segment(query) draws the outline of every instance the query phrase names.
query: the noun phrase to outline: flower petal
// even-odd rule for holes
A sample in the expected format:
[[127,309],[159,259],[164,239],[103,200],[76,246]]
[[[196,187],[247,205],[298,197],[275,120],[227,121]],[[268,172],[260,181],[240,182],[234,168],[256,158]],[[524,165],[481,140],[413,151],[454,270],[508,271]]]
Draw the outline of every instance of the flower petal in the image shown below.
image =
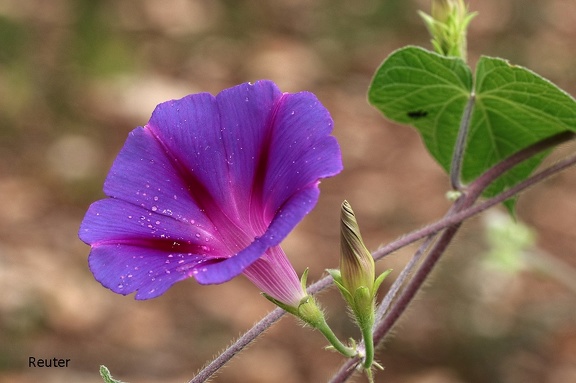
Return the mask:
[[170,152],[166,151],[162,144],[149,129],[140,127],[130,132],[126,142],[113,164],[104,185],[104,191],[108,196],[131,203],[144,209],[174,218],[185,223],[200,225],[207,230],[213,230],[213,226],[209,219],[203,212],[203,207],[195,200],[194,196],[203,192],[201,187],[182,170],[177,159]]
[[[261,177],[262,170],[266,169],[270,154],[270,140],[274,133],[274,116],[283,95],[273,82],[267,81],[259,81],[253,84],[246,83],[223,91],[216,96],[221,119],[222,144],[225,155],[223,159],[227,162],[229,195],[234,198],[225,205],[231,215],[245,225],[250,226],[261,235],[272,218],[272,214],[267,222],[262,222],[262,211],[250,217],[249,209],[254,200],[261,196],[262,180],[256,177]],[[247,218],[255,218],[250,222],[245,222]]]
[[312,93],[305,92],[293,94],[287,94],[279,105],[274,118],[274,134],[270,142],[270,157],[265,177],[263,198],[267,208],[274,210],[283,205],[285,201],[298,191],[316,183],[320,179],[338,174],[342,169],[341,153],[336,139],[330,135],[333,127],[333,122],[329,113]]
[[200,225],[189,222],[183,222],[159,211],[155,212],[118,199],[108,198],[93,203],[89,208],[80,227],[79,234],[80,239],[92,246],[96,245],[122,243],[136,244],[147,242],[151,244],[156,243],[160,248],[162,243],[169,244],[173,246],[184,246],[189,250],[213,258],[218,257],[226,249],[219,239]]
[[226,282],[239,274],[247,267],[261,257],[268,248],[278,245],[287,235],[315,205],[319,196],[319,190],[316,184],[298,192],[289,199],[280,209],[267,230],[261,237],[257,237],[251,244],[237,254],[231,257],[221,261],[217,261],[203,266],[194,276],[199,283],[204,284],[213,284]]
[[264,233],[243,250],[228,259],[214,263],[204,268],[206,272],[200,272],[195,276],[200,284],[221,283],[234,277],[262,255],[267,248],[279,244],[296,225],[316,204],[319,193],[318,184],[320,178],[331,176],[340,172],[342,168],[340,149],[334,137],[330,136],[333,122],[328,112],[311,93],[302,92],[295,94],[284,94],[276,106],[273,118],[269,123],[270,135],[267,145],[266,162],[256,170],[263,173],[255,175],[255,181],[262,180],[260,196],[254,189],[250,217],[261,216],[264,224],[269,226]]
[[95,202],[91,205],[80,227],[79,235],[82,240],[92,245],[89,261],[90,268],[97,280],[114,292],[126,295],[138,290],[136,299],[148,299],[160,295],[173,284],[191,276],[199,265],[221,257],[226,250],[218,238],[196,225],[178,220],[168,215],[151,211],[127,202],[112,198]]
[[[242,84],[223,91],[215,97],[206,94],[194,95],[161,104],[155,110],[147,126],[162,144],[167,152],[171,153],[189,174],[186,178],[194,178],[196,186],[190,190],[194,193],[198,188],[205,191],[195,198],[198,203],[217,226],[228,225],[226,218],[236,226],[236,230],[247,230],[247,237],[254,236],[254,225],[245,225],[253,192],[254,178],[266,152],[270,133],[270,124],[277,101],[283,96],[274,83],[267,81],[261,81],[254,84]],[[265,227],[261,227],[259,231],[264,232]]]
[[293,267],[287,258],[283,250],[278,246],[273,246],[267,250],[265,254],[254,262],[244,270],[243,274],[259,288],[263,292],[275,299],[289,306],[297,307],[303,298],[307,296]]
[[135,299],[149,299],[159,296],[175,283],[188,277],[195,271],[194,267],[204,261],[204,256],[187,253],[182,253],[163,251],[146,246],[137,246],[125,244],[105,244],[93,246],[89,258],[89,266],[96,279],[105,287],[116,293],[127,295],[136,291]]

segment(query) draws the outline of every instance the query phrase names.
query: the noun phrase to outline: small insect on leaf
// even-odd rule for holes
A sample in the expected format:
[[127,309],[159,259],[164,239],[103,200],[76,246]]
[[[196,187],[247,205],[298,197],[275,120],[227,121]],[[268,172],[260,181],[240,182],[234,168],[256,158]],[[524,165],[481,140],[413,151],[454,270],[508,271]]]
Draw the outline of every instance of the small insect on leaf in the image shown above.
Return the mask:
[[407,116],[412,119],[419,119],[427,116],[428,114],[428,112],[423,110],[414,110],[416,111],[411,111],[407,112]]

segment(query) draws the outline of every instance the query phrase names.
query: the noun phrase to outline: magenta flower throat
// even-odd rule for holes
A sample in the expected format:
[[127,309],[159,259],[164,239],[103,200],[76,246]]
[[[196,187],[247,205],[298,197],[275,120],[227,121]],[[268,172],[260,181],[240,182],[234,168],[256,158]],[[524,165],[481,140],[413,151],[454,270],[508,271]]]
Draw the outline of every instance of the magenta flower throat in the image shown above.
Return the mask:
[[243,273],[267,294],[288,304],[296,303],[304,296],[295,273],[279,244],[296,225],[315,205],[319,196],[319,179],[340,173],[342,166],[339,145],[331,134],[333,122],[328,112],[312,93],[303,92],[294,94],[282,93],[273,82],[261,81],[254,84],[243,84],[223,91],[216,96],[202,93],[159,104],[147,125],[133,130],[112,166],[104,185],[105,199],[93,203],[88,210],[79,230],[79,237],[91,247],[89,266],[96,279],[114,292],[125,295],[136,292],[135,299],[149,299],[160,295],[176,282],[193,276],[201,284],[223,283]]

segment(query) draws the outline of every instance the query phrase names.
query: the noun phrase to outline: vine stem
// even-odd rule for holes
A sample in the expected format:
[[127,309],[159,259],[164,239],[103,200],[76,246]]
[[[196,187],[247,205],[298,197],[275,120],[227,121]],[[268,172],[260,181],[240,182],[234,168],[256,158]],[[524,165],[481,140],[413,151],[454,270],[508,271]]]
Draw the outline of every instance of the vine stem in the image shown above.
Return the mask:
[[[576,154],[559,162],[519,183],[496,196],[486,200],[479,204],[450,213],[438,221],[408,234],[371,253],[376,261],[395,251],[421,239],[431,236],[452,226],[456,225],[469,218],[518,194],[526,189],[567,168],[576,164]],[[574,132],[563,132],[535,144],[507,158],[487,171],[469,186],[467,195],[474,194],[480,195],[482,190],[498,177],[517,164],[539,152],[574,138]],[[189,383],[201,383],[206,381],[232,358],[284,315],[285,311],[278,308],[271,312],[256,324],[228,348],[199,372]],[[352,358],[345,362],[330,382],[335,383],[343,382],[354,373],[353,367],[359,363],[358,359]],[[311,285],[307,290],[310,295],[317,294],[332,284],[332,277],[328,275]],[[382,334],[378,338],[374,337],[375,344],[379,343],[395,323],[396,319],[381,329]],[[406,308],[410,299],[400,311],[398,317]],[[394,306],[398,305],[397,300]]]
[[[264,317],[213,360],[209,363],[201,370],[187,383],[202,383],[206,381],[238,353],[246,347],[260,335],[280,319],[287,312],[280,308],[276,308]],[[314,295],[323,290],[332,284],[332,276],[327,276],[311,285],[307,290],[308,294]]]
[[450,180],[453,190],[462,191],[461,176],[461,171],[468,133],[472,112],[473,111],[476,97],[474,92],[472,92],[465,107],[459,128],[454,150],[450,171]]
[[[521,162],[544,150],[573,138],[575,133],[569,132],[563,132],[539,142],[509,157],[488,170],[471,184],[467,190],[456,202],[442,221],[454,221],[452,225],[446,227],[412,278],[407,284],[402,293],[392,307],[388,302],[392,300],[397,290],[417,262],[409,262],[401,274],[403,277],[395,291],[390,290],[382,304],[391,307],[386,316],[379,310],[381,320],[377,322],[373,332],[374,344],[378,345],[389,332],[410,303],[454,237],[464,220],[459,218],[463,213],[474,212],[478,213],[496,204],[504,201],[550,176],[576,163],[576,156],[569,157],[542,171],[483,203],[473,206],[484,190],[497,178]],[[355,367],[359,362],[359,358],[354,358],[345,362],[329,383],[343,383],[355,372]],[[428,237],[426,241],[418,250],[414,258],[419,258],[428,246],[434,235],[437,231],[433,231]]]
[[314,328],[320,331],[329,342],[332,348],[336,351],[348,358],[351,358],[358,354],[356,348],[352,348],[344,345],[334,333],[325,320],[323,316],[322,322],[315,325]]
[[238,353],[242,350],[267,329],[279,320],[286,312],[280,308],[276,308],[256,324],[211,362],[202,369],[189,383],[201,383],[206,381],[223,366]]

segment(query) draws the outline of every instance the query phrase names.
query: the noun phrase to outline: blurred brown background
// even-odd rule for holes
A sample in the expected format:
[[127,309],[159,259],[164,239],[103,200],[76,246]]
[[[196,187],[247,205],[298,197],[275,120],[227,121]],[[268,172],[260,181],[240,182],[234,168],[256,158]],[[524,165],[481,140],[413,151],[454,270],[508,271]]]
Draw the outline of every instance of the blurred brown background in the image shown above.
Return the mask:
[[[448,190],[447,178],[426,153],[415,131],[386,122],[366,101],[366,91],[373,72],[390,51],[410,43],[429,47],[429,37],[415,10],[430,7],[425,0],[279,0],[275,1],[205,0],[0,0],[0,318],[0,383],[100,382],[98,366],[105,363],[117,378],[133,383],[187,382],[206,361],[273,308],[248,281],[240,277],[224,285],[203,287],[190,280],[178,284],[160,298],[141,302],[109,292],[94,280],[85,263],[89,248],[77,239],[77,228],[89,203],[104,196],[101,190],[108,169],[130,130],[146,123],[156,103],[201,91],[214,93],[241,82],[266,78],[274,80],[285,91],[312,90],[333,113],[336,134],[342,146],[345,168],[341,175],[323,182],[320,203],[282,245],[300,273],[308,266],[313,281],[338,262],[338,206],[346,198],[354,207],[370,249],[441,217],[449,206],[443,194]],[[576,290],[569,288],[576,262],[576,171],[571,170],[527,192],[519,202],[519,218],[533,227],[538,235],[536,255],[549,254],[564,262],[551,273],[538,273],[530,265],[514,272],[486,267],[483,219],[469,220],[425,289],[401,321],[377,358],[386,368],[376,376],[378,382],[429,383],[567,383],[576,381]],[[479,12],[469,31],[469,55],[472,65],[480,54],[504,57],[534,70],[576,95],[576,3],[570,0],[471,0],[471,9]],[[293,318],[285,317],[217,376],[214,382],[326,382],[343,358],[322,349],[325,343],[319,335],[301,327]],[[347,318],[338,294],[333,290],[320,296],[334,328],[342,338],[359,336]],[[27,368],[28,356],[71,358],[70,368]],[[379,263],[381,269],[394,267],[396,276],[414,249],[410,247]]]

